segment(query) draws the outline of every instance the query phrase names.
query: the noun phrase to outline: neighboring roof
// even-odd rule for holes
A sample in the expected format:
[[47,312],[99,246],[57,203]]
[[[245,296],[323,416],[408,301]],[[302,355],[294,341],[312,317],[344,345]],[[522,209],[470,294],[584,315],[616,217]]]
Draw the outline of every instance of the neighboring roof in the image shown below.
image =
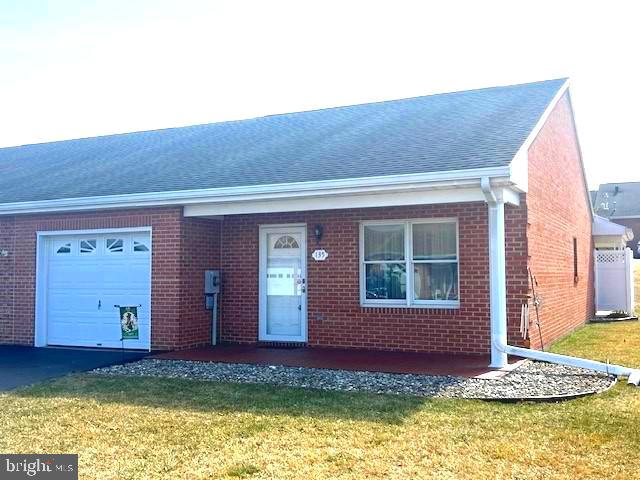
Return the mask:
[[567,79],[560,79],[513,86],[498,87],[336,108],[270,116],[253,119],[6,148],[0,149],[0,204],[6,203],[140,193],[249,186],[449,171],[508,166]]
[[593,205],[595,212],[599,215],[610,218],[631,217],[640,217],[640,182],[623,182],[621,183],[609,183],[600,185],[596,199]]
[[596,236],[611,236],[620,237],[625,242],[631,241],[634,237],[632,229],[618,224],[598,215],[594,215],[594,219],[592,227],[592,233]]

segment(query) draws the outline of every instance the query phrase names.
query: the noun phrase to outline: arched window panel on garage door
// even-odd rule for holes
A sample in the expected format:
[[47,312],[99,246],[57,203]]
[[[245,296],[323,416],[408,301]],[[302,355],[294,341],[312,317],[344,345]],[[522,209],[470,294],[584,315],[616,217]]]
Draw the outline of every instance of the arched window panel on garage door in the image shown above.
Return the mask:
[[105,250],[107,254],[116,254],[124,252],[124,239],[121,237],[113,237],[111,238],[107,238],[106,241]]
[[95,254],[97,250],[97,241],[94,237],[94,239],[81,239],[79,243],[79,250],[80,254]]

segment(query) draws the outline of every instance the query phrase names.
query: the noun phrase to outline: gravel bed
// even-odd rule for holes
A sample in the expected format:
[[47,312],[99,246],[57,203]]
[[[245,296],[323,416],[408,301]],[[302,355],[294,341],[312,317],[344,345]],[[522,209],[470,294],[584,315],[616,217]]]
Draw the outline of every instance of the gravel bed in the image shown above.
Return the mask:
[[144,359],[136,362],[97,369],[91,373],[103,375],[143,376],[177,378],[256,384],[271,384],[295,387],[342,391],[359,391],[384,394],[398,394],[445,398],[515,399],[577,396],[600,392],[607,389],[615,382],[615,378],[587,370],[540,362],[526,361],[521,366],[498,379],[483,379],[448,376],[436,376],[322,369],[284,366],[223,363],[174,360]]

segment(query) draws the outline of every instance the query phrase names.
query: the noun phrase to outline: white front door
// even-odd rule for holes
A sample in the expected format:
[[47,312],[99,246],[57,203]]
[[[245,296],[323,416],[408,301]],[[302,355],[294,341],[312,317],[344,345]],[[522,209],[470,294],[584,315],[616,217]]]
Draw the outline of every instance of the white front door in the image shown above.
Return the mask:
[[260,227],[260,288],[259,340],[264,341],[307,342],[306,275],[306,227],[299,225]]
[[149,232],[127,232],[115,231],[110,233],[86,233],[49,237],[46,246],[46,281],[42,283],[46,305],[46,344],[50,345],[119,348],[123,346],[118,309],[113,305],[138,306],[139,339],[124,340],[124,348],[149,349],[150,339],[151,238]]

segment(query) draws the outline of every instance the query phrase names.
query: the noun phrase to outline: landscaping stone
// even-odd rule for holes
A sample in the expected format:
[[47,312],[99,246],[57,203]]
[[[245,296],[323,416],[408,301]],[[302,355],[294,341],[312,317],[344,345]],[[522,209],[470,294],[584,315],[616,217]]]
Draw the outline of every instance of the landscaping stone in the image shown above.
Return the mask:
[[137,362],[97,369],[93,373],[104,375],[142,376],[176,378],[254,384],[267,384],[340,391],[358,391],[383,394],[398,394],[445,398],[510,399],[536,399],[550,397],[580,396],[605,390],[615,382],[615,378],[587,370],[540,362],[526,361],[521,366],[498,379],[484,379],[449,376],[435,376],[323,369],[298,367],[171,360],[144,359]]

